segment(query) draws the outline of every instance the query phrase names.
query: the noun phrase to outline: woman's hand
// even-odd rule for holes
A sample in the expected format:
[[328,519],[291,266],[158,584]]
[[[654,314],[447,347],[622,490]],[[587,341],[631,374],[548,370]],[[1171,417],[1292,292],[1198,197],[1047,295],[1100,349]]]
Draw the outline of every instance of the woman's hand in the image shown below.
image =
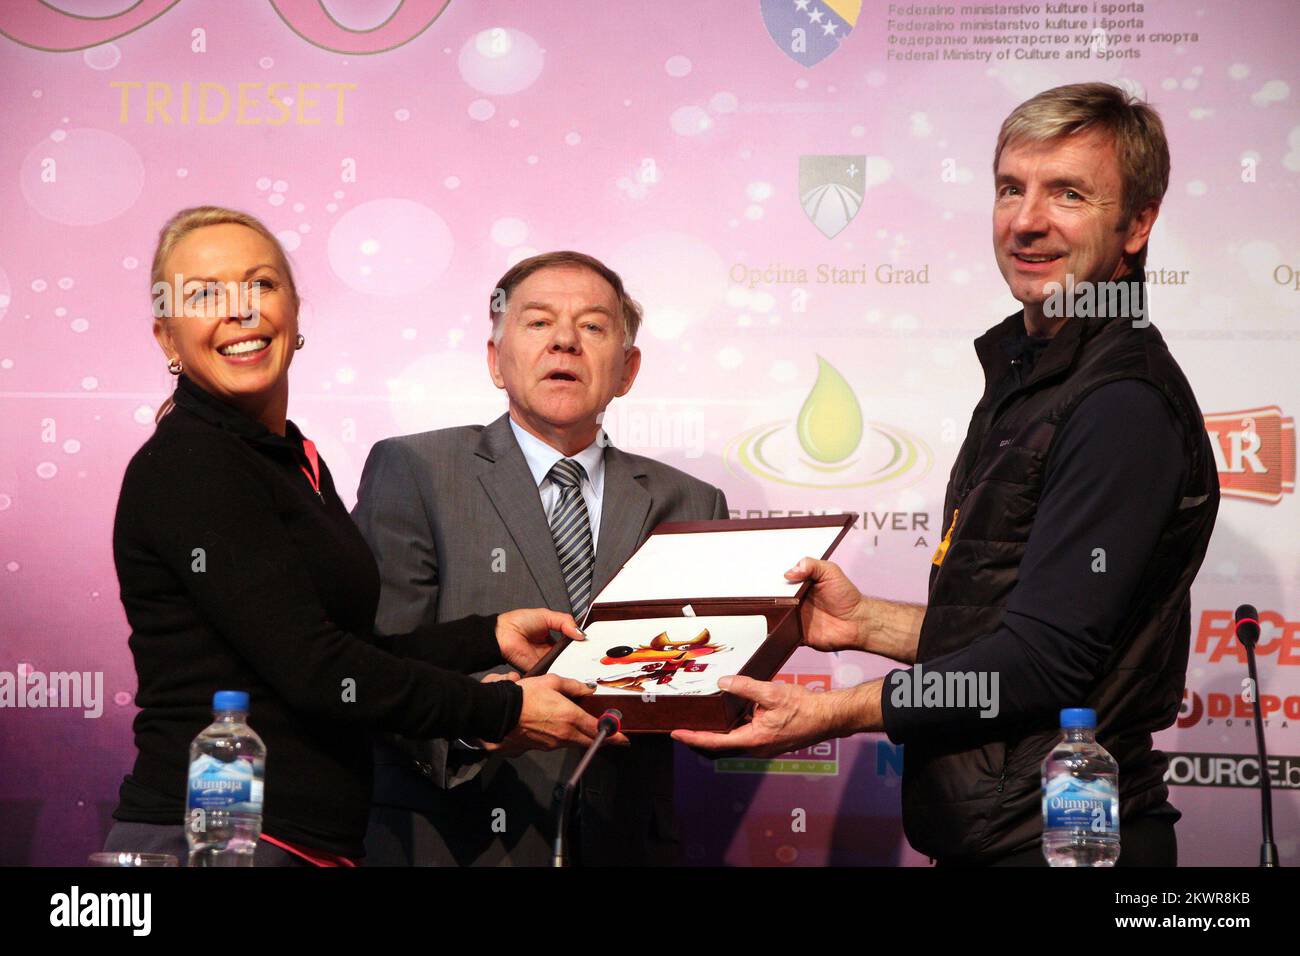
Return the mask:
[[571,615],[542,608],[515,610],[498,615],[496,629],[497,640],[502,656],[511,665],[525,674],[553,648],[549,632],[556,631],[576,640],[585,640],[585,636],[577,627]]
[[[524,693],[519,722],[502,742],[489,748],[511,756],[533,749],[552,750],[562,747],[586,748],[598,732],[598,719],[584,711],[572,700],[594,693],[594,688],[575,680],[551,675],[522,679],[519,684]],[[620,732],[607,740],[613,744],[626,746],[630,741]]]

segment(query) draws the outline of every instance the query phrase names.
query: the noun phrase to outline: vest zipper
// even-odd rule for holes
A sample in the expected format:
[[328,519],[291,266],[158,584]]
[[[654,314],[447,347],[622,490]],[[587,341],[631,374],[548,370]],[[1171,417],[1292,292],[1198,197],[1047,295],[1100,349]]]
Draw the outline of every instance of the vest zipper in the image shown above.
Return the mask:
[[1008,744],[1004,750],[1004,754],[998,783],[996,787],[996,792],[1000,794],[1003,792],[1006,782],[1010,757],[1014,749],[1014,745]]
[[1008,403],[1022,392],[1026,391],[1030,383],[1026,381],[1017,385],[995,402],[985,415],[985,420],[969,450],[965,461],[963,487],[960,492],[955,506],[959,506],[961,500],[969,493],[974,483],[973,469],[979,458],[979,451],[984,441],[992,430],[998,419],[999,414]]

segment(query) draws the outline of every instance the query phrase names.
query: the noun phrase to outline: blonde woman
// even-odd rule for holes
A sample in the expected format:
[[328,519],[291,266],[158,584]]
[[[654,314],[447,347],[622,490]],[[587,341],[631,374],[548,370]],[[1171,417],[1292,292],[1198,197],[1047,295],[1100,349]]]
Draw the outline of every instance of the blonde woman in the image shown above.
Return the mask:
[[274,235],[252,216],[214,206],[182,210],[163,227],[153,263],[154,335],[178,384],[153,433],[126,469],[114,527],[114,555],[138,678],[135,767],[124,780],[106,849],[172,852],[185,859],[184,815],[189,741],[211,720],[211,698],[218,689],[250,692],[250,723],[268,746],[263,833],[256,852],[256,864],[354,865],[360,860],[371,791],[371,734],[384,730],[414,737],[462,737],[519,749],[585,745],[596,733],[596,722],[569,699],[591,692],[582,683],[550,677],[480,683],[464,675],[506,662],[523,672],[546,652],[551,629],[577,636],[571,616],[542,609],[518,610],[491,617],[471,617],[392,639],[372,634],[380,583],[374,559],[337,495],[329,470],[312,444],[287,417],[290,363],[306,341],[298,326],[299,297],[286,255]]

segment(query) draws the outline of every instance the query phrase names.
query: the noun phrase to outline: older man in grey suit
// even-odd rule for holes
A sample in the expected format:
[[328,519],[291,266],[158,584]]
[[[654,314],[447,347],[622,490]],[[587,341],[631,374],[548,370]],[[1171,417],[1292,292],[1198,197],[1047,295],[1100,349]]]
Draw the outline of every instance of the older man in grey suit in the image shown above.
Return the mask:
[[[521,261],[503,276],[492,296],[488,365],[493,383],[507,392],[510,410],[488,426],[456,427],[382,441],[373,447],[362,476],[355,518],[379,561],[383,587],[376,628],[383,633],[407,633],[427,623],[515,607],[540,605],[571,612],[579,621],[594,598],[659,522],[728,517],[723,492],[664,464],[610,447],[598,420],[611,400],[629,392],[642,359],[634,341],[642,315],[617,274],[589,255],[557,251]],[[371,862],[397,864],[544,865],[550,861],[555,786],[579,756],[575,753],[487,754],[476,741],[422,742],[388,740],[378,748],[375,799],[367,848]],[[641,736],[599,755],[585,775],[569,840],[581,865],[668,864],[676,861],[671,741],[661,736]]]

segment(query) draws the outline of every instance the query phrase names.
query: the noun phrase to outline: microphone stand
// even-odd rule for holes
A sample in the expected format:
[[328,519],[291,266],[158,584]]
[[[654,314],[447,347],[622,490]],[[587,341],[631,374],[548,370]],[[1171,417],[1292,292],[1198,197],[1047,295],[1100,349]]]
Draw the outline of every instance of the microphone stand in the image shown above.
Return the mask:
[[598,732],[569,779],[557,789],[557,801],[558,805],[555,836],[553,845],[552,868],[562,868],[566,866],[566,848],[565,844],[566,828],[573,795],[583,775],[600,747],[609,736],[618,732],[622,715],[617,709],[609,709],[599,718]]
[[1266,750],[1263,727],[1254,645],[1253,641],[1246,644],[1248,663],[1248,670],[1253,690],[1253,705],[1255,721],[1255,733],[1259,757],[1261,796],[1261,815],[1263,839],[1260,851],[1260,867],[1278,867],[1278,854],[1273,835],[1271,792],[1271,782],[1268,772]]
[[1258,753],[1261,795],[1261,818],[1263,839],[1260,852],[1260,867],[1273,868],[1279,866],[1277,849],[1273,837],[1271,790],[1271,781],[1268,773],[1266,752],[1255,651],[1255,645],[1259,637],[1259,614],[1253,605],[1245,604],[1238,607],[1234,614],[1234,633],[1238,640],[1246,648],[1249,677],[1252,691],[1255,732]]

